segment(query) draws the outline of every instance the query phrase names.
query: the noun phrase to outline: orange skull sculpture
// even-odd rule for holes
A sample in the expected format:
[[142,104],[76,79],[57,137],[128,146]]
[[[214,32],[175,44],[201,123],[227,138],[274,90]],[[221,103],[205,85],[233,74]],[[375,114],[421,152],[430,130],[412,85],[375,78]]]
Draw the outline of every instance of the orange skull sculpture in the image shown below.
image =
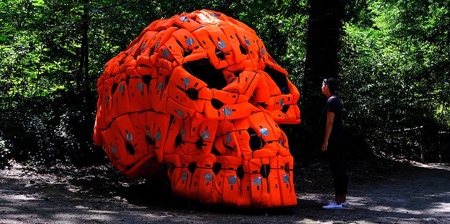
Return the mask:
[[98,97],[96,120],[94,130],[94,144],[101,146],[116,169],[132,178],[148,178],[156,174],[162,167],[166,167],[173,194],[205,203],[259,208],[292,206],[297,204],[293,179],[293,161],[285,133],[280,129],[279,124],[296,124],[300,122],[300,112],[297,102],[300,96],[298,89],[287,77],[287,71],[278,65],[266,50],[263,43],[253,30],[243,23],[221,13],[209,10],[200,10],[175,16],[168,19],[154,21],[123,51],[109,61],[97,84]]

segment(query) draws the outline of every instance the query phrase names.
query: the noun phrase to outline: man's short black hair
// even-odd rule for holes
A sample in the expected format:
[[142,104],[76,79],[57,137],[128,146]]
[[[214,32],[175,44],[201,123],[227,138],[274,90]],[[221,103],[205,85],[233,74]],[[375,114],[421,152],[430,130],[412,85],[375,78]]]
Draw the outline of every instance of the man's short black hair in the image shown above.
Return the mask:
[[339,86],[339,83],[337,79],[332,77],[331,78],[325,79],[324,80],[325,85],[328,86],[329,89],[332,94],[336,94]]

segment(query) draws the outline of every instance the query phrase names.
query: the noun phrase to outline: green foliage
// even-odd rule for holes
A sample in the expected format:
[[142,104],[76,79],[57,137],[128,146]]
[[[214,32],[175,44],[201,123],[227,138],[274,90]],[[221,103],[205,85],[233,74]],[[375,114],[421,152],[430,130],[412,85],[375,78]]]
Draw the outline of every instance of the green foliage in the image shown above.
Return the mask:
[[[55,99],[74,91],[74,75],[77,65],[81,35],[78,29],[81,16],[77,13],[78,3],[71,1],[24,1],[18,0],[4,2],[0,5],[1,21],[7,29],[3,31],[7,38],[0,42],[0,107],[2,114],[0,129],[3,133],[2,138],[7,144],[8,154],[0,153],[3,157],[7,157],[34,162],[68,161],[72,154],[60,148],[71,148],[66,141],[77,139],[72,137],[70,128],[64,136],[65,140],[57,140],[64,137],[59,136],[55,130],[59,130],[53,125],[48,124],[57,119],[54,114],[59,110],[69,112],[80,108],[81,104],[63,104]],[[87,117],[84,113],[80,118]]]
[[[91,150],[87,150],[86,145],[91,145],[90,139],[85,139],[84,134],[85,130],[82,123],[80,123],[80,118],[87,115],[79,108],[80,103],[79,99],[76,95],[68,94],[61,91],[57,91],[48,96],[30,97],[23,99],[13,107],[15,113],[11,113],[8,109],[0,110],[2,114],[1,133],[3,133],[0,139],[0,165],[2,158],[9,159],[13,158],[18,161],[39,164],[51,165],[56,163],[91,164],[99,160],[98,153],[103,151],[92,152]],[[16,99],[7,99],[11,102]]]
[[241,9],[245,9],[235,14],[238,19],[244,22],[255,30],[264,42],[268,50],[276,61],[290,72],[291,78],[299,85],[301,84],[297,80],[302,78],[304,69],[304,63],[306,55],[306,45],[305,45],[307,29],[308,9],[307,0],[297,1],[246,1],[247,4],[239,5],[237,3],[231,4],[231,8]]
[[[303,71],[302,59],[306,53],[303,47],[307,14],[304,1],[275,1],[268,3],[261,1],[226,1],[222,0],[204,1],[179,1],[121,0],[94,0],[85,5],[85,1],[27,0],[13,0],[0,2],[0,101],[0,108],[3,115],[0,119],[1,143],[0,154],[4,159],[13,158],[18,160],[41,163],[66,162],[77,163],[95,152],[103,152],[92,147],[92,130],[95,110],[96,90],[96,81],[103,71],[104,64],[123,49],[147,26],[153,21],[162,18],[168,18],[172,15],[204,8],[219,11],[243,21],[256,30],[267,44],[274,58],[290,70],[292,80],[299,76]],[[84,8],[88,6],[88,76],[83,75],[82,58],[83,18]]]
[[14,96],[18,95],[26,97],[39,96],[43,96],[48,94],[53,90],[61,88],[66,88],[66,84],[62,78],[70,73],[70,62],[66,56],[64,56],[53,47],[57,39],[55,36],[60,34],[64,27],[55,28],[56,25],[48,22],[53,19],[52,5],[48,5],[43,1],[32,1],[31,3],[26,1],[8,1],[1,6],[2,15],[0,19],[6,29],[3,29],[3,35],[7,37],[0,44],[0,82],[5,88],[1,89],[2,97]]
[[[364,132],[376,151],[382,154],[393,155],[397,154],[413,159],[423,158],[424,154],[436,154],[428,160],[436,161],[437,151],[442,150],[436,141],[423,138],[420,142],[420,147],[414,146],[418,140],[410,136],[403,137],[406,145],[414,151],[406,151],[402,148],[391,148],[393,139],[397,132],[405,133],[409,130],[429,130],[419,135],[425,136],[431,133],[428,127],[432,126],[436,129],[447,129],[450,123],[447,114],[449,109],[448,90],[448,84],[450,64],[448,60],[449,53],[449,38],[443,26],[449,26],[448,1],[382,1],[374,0],[367,2],[366,14],[350,19],[345,26],[345,35],[342,40],[343,48],[340,54],[345,97],[347,101],[349,123],[358,130]],[[437,130],[434,136],[434,140],[438,137]]]
[[[95,110],[96,81],[103,71],[104,64],[123,49],[147,26],[154,20],[204,8],[219,11],[244,22],[256,31],[275,60],[289,71],[289,77],[302,91],[306,62],[306,43],[308,27],[309,9],[308,1],[278,0],[267,1],[257,0],[227,1],[223,0],[169,1],[139,0],[91,0],[88,4],[79,0],[9,0],[0,2],[0,113],[0,166],[10,158],[26,161],[45,163],[63,162],[80,163],[86,158],[99,159],[91,156],[103,151],[93,148],[91,137]],[[414,1],[392,0],[367,0],[363,1],[347,1],[345,18],[339,55],[342,86],[341,94],[344,99],[347,117],[345,126],[353,132],[364,137],[377,154],[406,156],[417,160],[424,153],[431,162],[448,151],[436,140],[440,135],[431,130],[449,129],[450,123],[449,113],[450,41],[448,30],[450,23],[450,0],[422,0]],[[286,127],[294,149],[302,148],[306,143],[297,141],[299,134],[298,127]],[[88,9],[88,52],[83,51],[83,19],[84,9]],[[82,58],[88,56],[88,74],[84,75]],[[397,139],[402,139],[401,147],[394,146]],[[309,110],[308,105],[301,105],[303,112]],[[312,123],[304,119],[304,124]]]

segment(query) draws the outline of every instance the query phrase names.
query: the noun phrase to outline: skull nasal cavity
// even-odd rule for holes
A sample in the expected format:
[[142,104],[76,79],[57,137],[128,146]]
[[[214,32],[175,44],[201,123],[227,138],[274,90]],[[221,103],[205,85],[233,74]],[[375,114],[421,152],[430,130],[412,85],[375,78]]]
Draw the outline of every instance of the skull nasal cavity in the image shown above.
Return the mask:
[[247,130],[250,136],[249,144],[252,151],[255,151],[260,149],[264,147],[264,143],[261,139],[256,133],[253,128],[252,128],[247,129]]
[[224,103],[219,100],[215,98],[212,98],[211,101],[212,106],[217,110],[221,108],[224,104]]

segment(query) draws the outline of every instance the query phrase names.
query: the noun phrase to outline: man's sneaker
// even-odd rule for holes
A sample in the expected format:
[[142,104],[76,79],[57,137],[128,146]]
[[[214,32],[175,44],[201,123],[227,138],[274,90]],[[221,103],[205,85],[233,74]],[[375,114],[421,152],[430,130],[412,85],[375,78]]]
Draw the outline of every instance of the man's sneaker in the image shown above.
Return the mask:
[[337,203],[333,201],[334,202],[332,202],[329,204],[322,207],[325,209],[341,209],[343,208],[343,204],[342,203],[338,205],[339,204],[335,204]]
[[[346,202],[343,202],[341,203],[342,207],[348,207],[349,205],[349,203],[345,201]],[[336,203],[337,204],[334,200],[333,203]]]
[[348,207],[349,205],[349,203],[347,202],[343,202],[341,203],[342,207]]

